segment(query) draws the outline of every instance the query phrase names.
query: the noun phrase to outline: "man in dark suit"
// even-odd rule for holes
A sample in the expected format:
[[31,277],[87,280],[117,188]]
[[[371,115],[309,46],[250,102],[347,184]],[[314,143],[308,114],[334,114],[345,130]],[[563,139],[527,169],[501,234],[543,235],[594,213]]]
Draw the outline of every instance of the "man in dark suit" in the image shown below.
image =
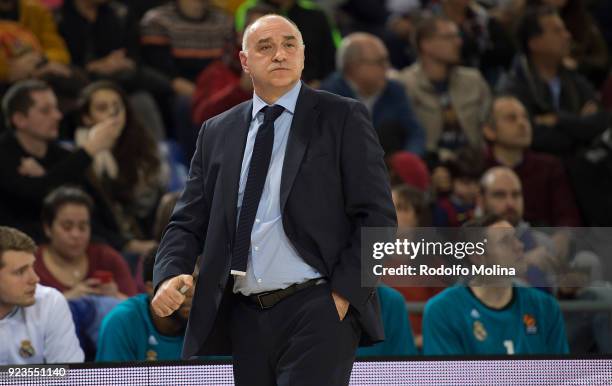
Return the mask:
[[[182,357],[211,354],[233,354],[235,383],[242,385],[340,385],[348,383],[358,343],[370,344],[384,339],[375,287],[361,284],[361,227],[396,227],[396,221],[381,148],[364,106],[355,101],[310,89],[299,80],[304,64],[304,45],[298,28],[282,16],[270,15],[259,19],[245,30],[240,58],[243,70],[251,75],[255,92],[253,99],[205,122],[199,135],[186,188],[178,202],[157,254],[154,275],[155,296],[152,302],[153,310],[161,316],[171,315],[185,299],[184,291],[195,290]],[[197,287],[193,287],[192,271],[198,254],[202,254]]]

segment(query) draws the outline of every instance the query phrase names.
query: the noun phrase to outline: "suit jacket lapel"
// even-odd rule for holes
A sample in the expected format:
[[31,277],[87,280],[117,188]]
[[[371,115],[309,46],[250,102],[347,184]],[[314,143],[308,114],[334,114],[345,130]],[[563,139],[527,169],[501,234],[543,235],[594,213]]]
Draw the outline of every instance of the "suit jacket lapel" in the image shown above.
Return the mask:
[[236,223],[237,201],[240,175],[244,151],[246,144],[248,130],[252,117],[252,101],[246,104],[235,114],[228,115],[228,121],[222,125],[226,128],[223,147],[224,151],[222,170],[222,189],[225,199],[223,200],[226,219],[227,230],[232,240],[236,227]]
[[319,114],[316,108],[317,101],[315,92],[303,84],[300,91],[296,105],[295,113],[292,122],[286,148],[281,179],[280,196],[280,209],[282,213],[301,163]]

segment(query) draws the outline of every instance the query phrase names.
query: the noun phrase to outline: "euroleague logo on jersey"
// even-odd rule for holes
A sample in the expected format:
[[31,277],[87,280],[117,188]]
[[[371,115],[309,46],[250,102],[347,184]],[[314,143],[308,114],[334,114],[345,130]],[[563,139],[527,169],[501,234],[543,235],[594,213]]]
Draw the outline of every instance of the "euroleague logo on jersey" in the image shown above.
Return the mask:
[[525,326],[525,330],[527,334],[536,334],[537,332],[537,323],[536,318],[529,314],[524,314],[522,319]]

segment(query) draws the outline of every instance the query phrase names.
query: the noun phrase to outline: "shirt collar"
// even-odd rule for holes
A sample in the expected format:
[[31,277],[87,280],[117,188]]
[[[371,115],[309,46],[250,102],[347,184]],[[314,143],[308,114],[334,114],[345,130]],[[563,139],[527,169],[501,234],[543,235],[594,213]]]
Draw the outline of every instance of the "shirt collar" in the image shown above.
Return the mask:
[[[278,99],[274,104],[279,105],[292,114],[294,114],[295,108],[299,94],[301,89],[302,81],[298,81],[291,90],[290,90]],[[252,119],[254,119],[259,111],[268,104],[264,101],[254,92],[253,97]]]

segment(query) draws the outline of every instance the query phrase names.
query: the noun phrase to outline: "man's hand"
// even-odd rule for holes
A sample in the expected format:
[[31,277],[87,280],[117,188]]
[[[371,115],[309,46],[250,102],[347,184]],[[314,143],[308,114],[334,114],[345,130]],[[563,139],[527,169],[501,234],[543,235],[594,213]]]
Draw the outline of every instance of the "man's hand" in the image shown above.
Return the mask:
[[591,100],[585,103],[581,110],[581,116],[586,116],[594,114],[598,112],[599,110],[598,104],[595,101]]
[[349,308],[349,301],[337,293],[333,291],[332,292],[331,294],[334,301],[338,314],[340,321],[344,320]]
[[182,275],[176,276],[163,282],[151,302],[152,309],[159,317],[165,317],[170,315],[181,307],[186,298],[185,294],[189,289],[193,287],[193,276],[184,274]]
[[20,167],[19,165],[18,169],[18,173],[23,176],[34,177],[40,177],[46,174],[45,170],[34,158],[30,157],[25,157],[21,159]]

